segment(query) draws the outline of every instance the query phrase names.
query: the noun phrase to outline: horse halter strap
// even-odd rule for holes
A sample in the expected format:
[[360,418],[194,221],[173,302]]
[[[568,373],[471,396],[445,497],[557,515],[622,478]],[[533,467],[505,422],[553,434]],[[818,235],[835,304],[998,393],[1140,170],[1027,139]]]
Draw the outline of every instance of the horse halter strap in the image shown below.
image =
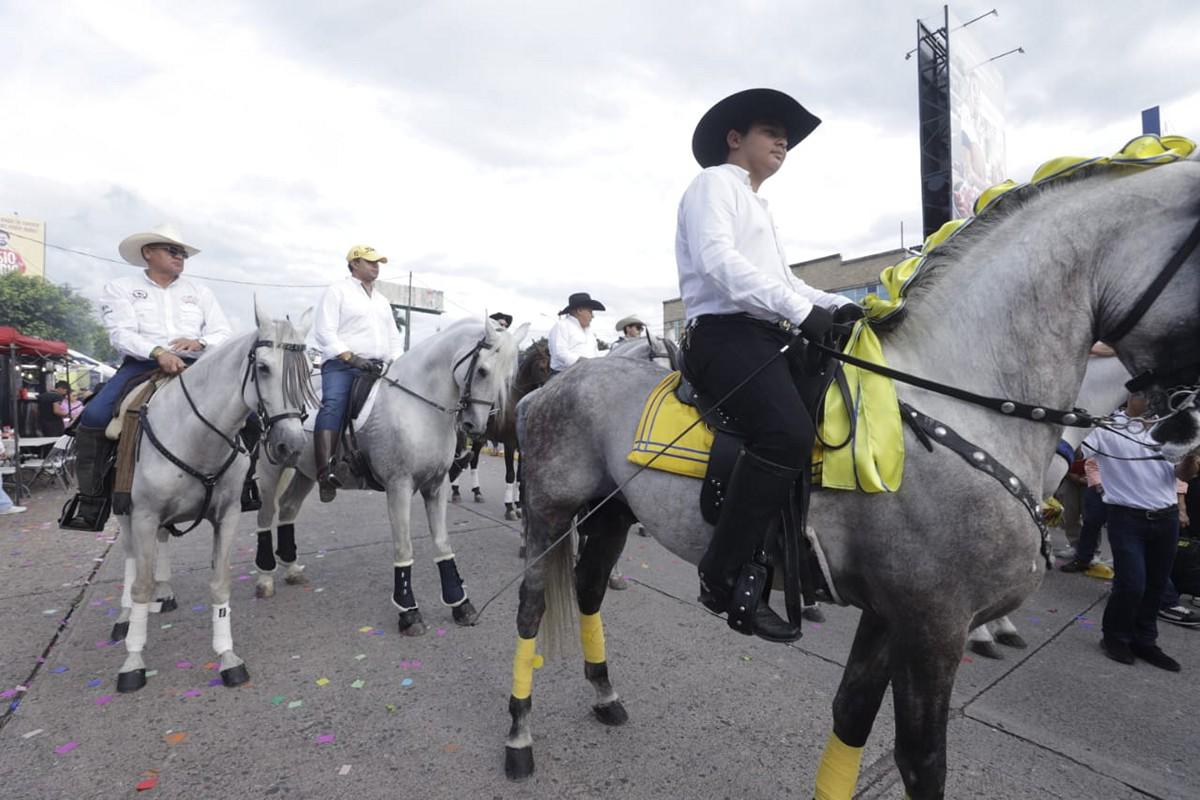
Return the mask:
[[481,351],[493,348],[486,342],[486,335],[471,350],[456,362],[451,369],[451,377],[466,360],[470,359],[465,384],[458,403],[452,407],[446,407],[424,396],[385,375],[379,377],[384,382],[421,401],[443,413],[455,415],[460,415],[472,404],[478,404],[493,407],[495,403],[471,398],[471,391],[475,369]]

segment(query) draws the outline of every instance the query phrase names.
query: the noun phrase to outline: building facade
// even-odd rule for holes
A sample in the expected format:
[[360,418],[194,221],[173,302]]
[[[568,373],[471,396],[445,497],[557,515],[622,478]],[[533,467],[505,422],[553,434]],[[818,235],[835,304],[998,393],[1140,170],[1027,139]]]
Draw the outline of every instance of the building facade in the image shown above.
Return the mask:
[[[790,265],[793,274],[815,288],[844,295],[860,303],[868,293],[884,293],[878,278],[882,270],[897,263],[911,254],[899,248],[847,260],[839,253]],[[678,343],[682,333],[686,318],[686,311],[680,297],[663,301],[664,336]]]

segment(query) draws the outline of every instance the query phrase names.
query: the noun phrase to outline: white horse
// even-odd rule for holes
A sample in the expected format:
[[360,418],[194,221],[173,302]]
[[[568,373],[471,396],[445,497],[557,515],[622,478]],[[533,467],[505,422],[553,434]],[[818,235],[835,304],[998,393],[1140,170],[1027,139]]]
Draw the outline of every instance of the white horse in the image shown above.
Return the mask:
[[[528,329],[528,324],[506,331],[485,317],[483,323],[465,318],[440,333],[421,342],[393,362],[377,385],[368,416],[355,422],[357,443],[369,459],[374,476],[386,487],[393,540],[394,588],[392,601],[399,611],[399,630],[409,636],[427,632],[412,587],[413,552],[409,521],[413,492],[423,495],[441,582],[441,598],[458,624],[473,625],[476,615],[457,567],[446,526],[447,476],[454,454],[457,426],[469,434],[483,432],[491,413],[508,405],[508,394],[517,361],[519,343]],[[265,598],[273,595],[276,558],[286,567],[285,580],[296,583],[302,567],[296,562],[295,521],[303,503],[316,482],[311,435],[289,484],[281,486],[283,467],[267,463],[258,468],[263,504],[258,513],[257,593]],[[272,553],[272,527],[278,536]]]
[[131,513],[118,516],[126,551],[122,614],[117,626],[127,627],[125,660],[116,681],[120,692],[134,692],[146,684],[146,669],[142,654],[147,640],[147,621],[155,595],[173,607],[175,599],[169,585],[169,561],[158,557],[173,526],[206,520],[213,525],[213,579],[211,583],[213,649],[219,658],[220,676],[227,687],[247,682],[249,673],[233,649],[230,603],[231,570],[230,555],[240,511],[240,492],[250,459],[236,439],[249,414],[256,413],[265,427],[264,445],[271,457],[284,464],[298,457],[304,442],[300,418],[309,393],[304,348],[307,320],[298,327],[288,321],[270,320],[255,303],[257,329],[217,347],[157,391],[143,413],[139,455],[131,492]]

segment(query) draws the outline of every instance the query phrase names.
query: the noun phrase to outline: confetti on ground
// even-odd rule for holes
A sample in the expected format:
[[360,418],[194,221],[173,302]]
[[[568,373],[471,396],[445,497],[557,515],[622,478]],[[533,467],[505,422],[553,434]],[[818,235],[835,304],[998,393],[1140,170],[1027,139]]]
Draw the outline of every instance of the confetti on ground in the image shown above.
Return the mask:
[[373,626],[365,626],[358,629],[358,632],[363,633],[368,633],[374,630]]
[[40,728],[26,733],[22,735],[22,738],[29,739],[34,737],[44,732],[43,729]]
[[316,593],[320,593],[324,591],[324,587],[319,587],[314,590]]
[[323,735],[318,735],[315,739],[316,744],[320,745],[323,744],[330,744],[334,742],[335,738],[334,734],[321,734]]
[[50,670],[51,673],[60,674],[68,671],[68,667],[64,666],[60,666],[54,668]]
[[183,693],[181,697],[188,698],[193,698],[201,696],[202,692],[197,689],[192,689]]
[[366,658],[366,654],[362,653],[361,653],[354,656],[355,659],[360,661]]
[[279,705],[283,703],[286,698],[283,696],[275,696],[270,699],[271,704],[275,705]]
[[964,663],[968,664],[973,663],[973,659],[972,659],[968,656],[964,656],[963,659],[963,663]]
[[219,666],[217,662],[208,662],[204,664],[204,669],[209,670],[216,670]]
[[158,775],[156,771],[149,771],[143,774],[148,776],[135,785],[138,792],[147,791],[156,787],[158,779]]
[[351,688],[360,689],[364,687],[365,683],[362,679],[357,679],[350,684]]
[[456,743],[451,742],[446,744],[443,748],[444,752],[449,753],[453,753],[459,751],[460,745]]
[[324,686],[330,683],[329,678],[321,677],[315,681],[316,685],[320,686]]
[[752,656],[742,654],[740,657],[742,661],[747,662],[752,661]]
[[171,745],[177,745],[183,742],[187,738],[188,734],[185,732],[173,732],[175,733],[170,733],[164,736],[164,740]]
[[289,709],[293,709],[303,706],[303,700],[296,700],[288,703],[287,708]]
[[111,702],[115,698],[111,695],[103,695],[95,699],[95,705],[105,705]]
[[221,678],[217,677],[210,680],[207,685],[210,687],[221,685],[223,682]]
[[403,687],[411,687],[414,682],[412,678],[406,678],[402,680],[400,685]]
[[79,746],[77,742],[71,741],[56,748],[55,749],[56,754],[63,755],[75,749]]
[[96,648],[106,648],[116,643],[110,640],[104,640],[96,642]]
[[42,612],[45,615],[52,615],[56,613],[58,613],[58,609],[52,609],[54,608],[50,609],[47,609]]
[[351,765],[347,764],[343,764],[338,771],[338,775],[343,776],[347,775],[351,770]]
[[204,604],[198,604],[191,607],[192,612],[202,612],[208,607]]
[[447,632],[445,628],[438,628],[436,631],[436,635],[440,637],[441,637],[445,636]]
[[182,669],[189,669],[193,667],[192,663],[188,661],[179,661],[176,665],[177,668]]
[[157,675],[159,671],[155,670],[150,670],[146,672],[146,677],[153,677]]
[[385,708],[388,712],[394,712],[396,709],[396,705],[392,704],[387,704],[386,703]]
[[370,632],[370,635],[382,636],[386,632],[381,629],[375,629]]
[[241,581],[245,581],[249,579],[250,577],[249,575],[245,574],[238,576],[237,580]]
[[164,630],[168,630],[172,628],[174,624],[170,623],[166,623],[166,624],[161,625],[161,629]]
[[16,689],[8,689],[0,693],[0,699],[6,699],[14,696],[18,693]]

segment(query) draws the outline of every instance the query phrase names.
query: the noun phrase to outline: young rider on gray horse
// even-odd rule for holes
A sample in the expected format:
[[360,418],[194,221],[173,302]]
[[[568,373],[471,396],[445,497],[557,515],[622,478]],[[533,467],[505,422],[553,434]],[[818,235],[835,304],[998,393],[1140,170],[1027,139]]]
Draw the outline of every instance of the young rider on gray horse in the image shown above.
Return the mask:
[[353,246],[346,256],[350,276],[326,289],[317,307],[313,325],[313,337],[321,353],[322,399],[315,423],[314,448],[320,500],[327,503],[334,499],[341,482],[333,475],[338,439],[348,409],[350,394],[355,378],[364,373],[382,374],[385,360],[390,360],[403,353],[403,340],[398,331],[389,302],[374,286],[379,274],[379,263],[387,263],[387,258],[368,246]]
[[848,298],[814,289],[791,274],[765,200],[758,195],[760,185],[780,169],[788,151],[811,133],[821,122],[791,97],[771,89],[752,89],[729,96],[707,111],[695,129],[692,146],[695,158],[704,169],[683,194],[678,213],[676,253],[681,295],[688,317],[684,349],[688,376],[714,402],[741,385],[722,405],[746,433],[746,445],[738,455],[711,542],[699,566],[702,602],[716,613],[727,613],[731,629],[773,641],[795,641],[801,632],[776,614],[765,601],[766,569],[755,561],[770,526],[779,515],[811,457],[815,428],[797,385],[807,380],[797,359],[773,358],[790,339],[793,325],[808,339],[821,339],[835,323],[861,318],[863,311]]
[[62,528],[100,531],[106,521],[109,501],[106,478],[114,444],[106,438],[105,430],[129,381],[156,368],[171,376],[180,373],[186,365],[226,340],[231,335],[230,325],[210,290],[182,276],[185,261],[201,251],[182,242],[177,230],[167,225],[126,237],[118,247],[120,255],[131,265],[145,268],[142,275],[116,279],[106,284],[101,295],[100,316],[115,349],[125,358],[117,372],[87,404],[75,428],[78,493],[59,520]]

